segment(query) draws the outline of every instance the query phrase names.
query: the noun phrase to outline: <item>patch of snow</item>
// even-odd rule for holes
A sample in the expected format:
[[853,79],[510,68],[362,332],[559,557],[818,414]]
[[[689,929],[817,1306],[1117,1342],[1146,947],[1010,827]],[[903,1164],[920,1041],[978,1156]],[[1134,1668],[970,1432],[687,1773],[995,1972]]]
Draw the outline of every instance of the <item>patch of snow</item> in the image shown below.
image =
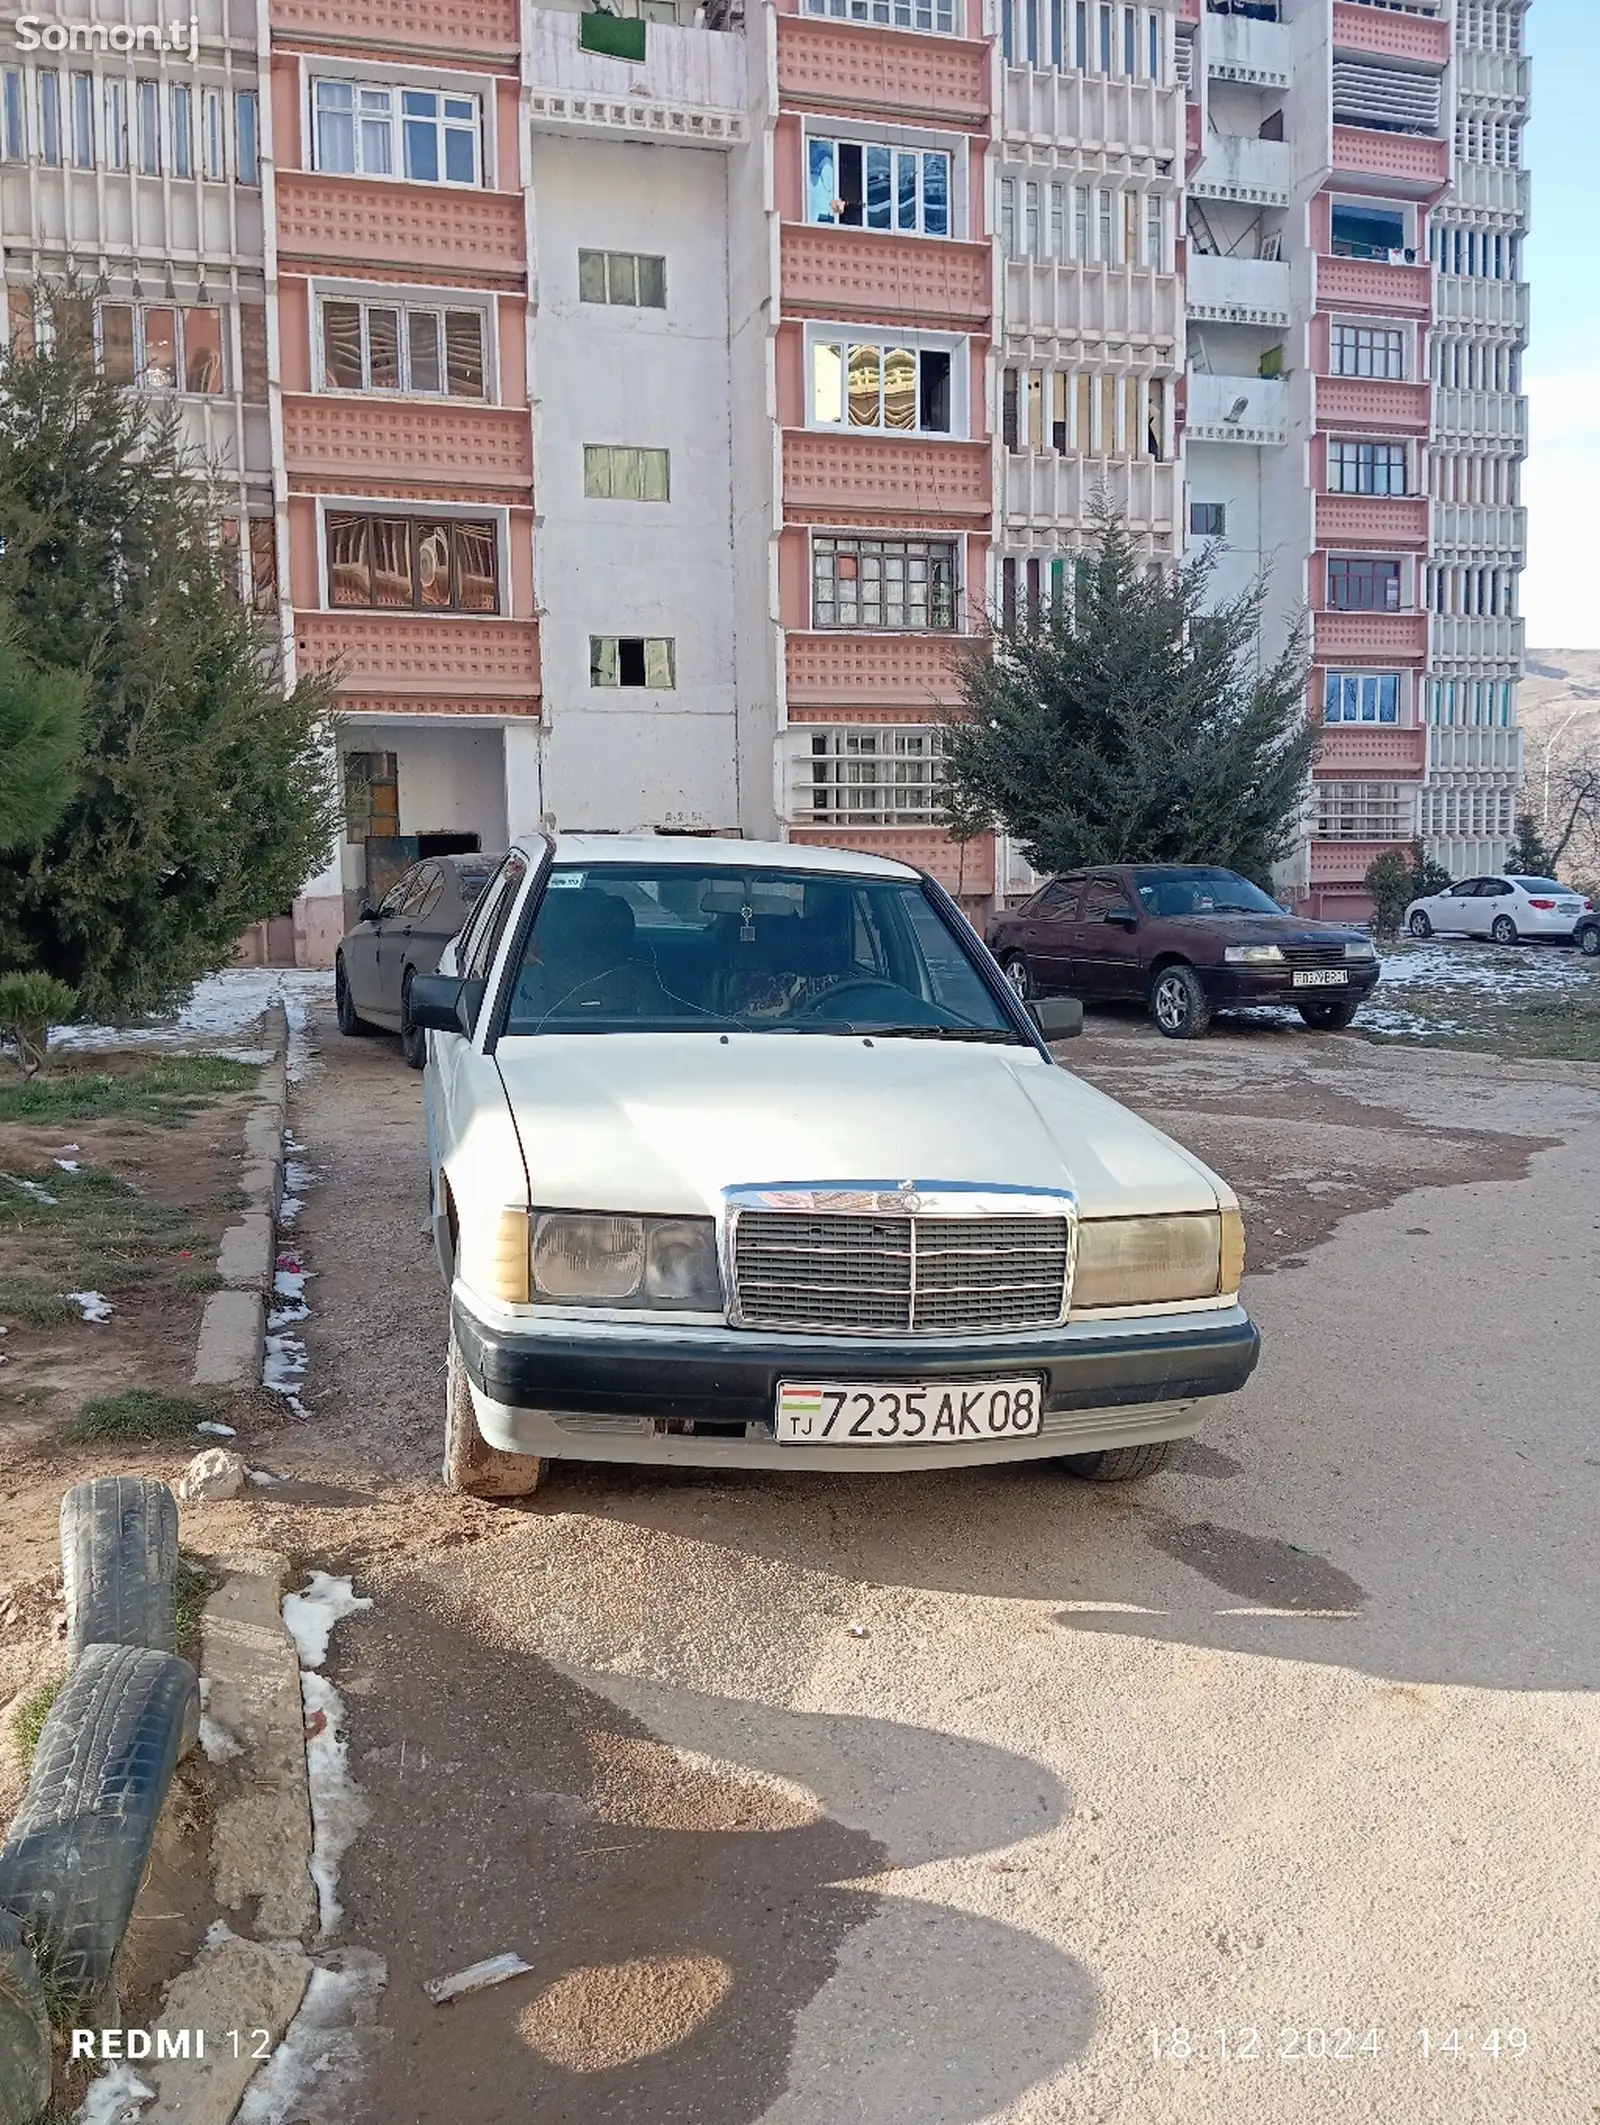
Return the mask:
[[378,1996],[387,1983],[388,1971],[382,1959],[368,1950],[349,1948],[330,1952],[316,1961],[300,2008],[280,2044],[254,2078],[236,2115],[235,2125],[341,2125],[350,2116],[350,2097],[364,2074],[376,2020]]
[[248,1480],[254,1484],[267,1486],[280,1484],[287,1479],[264,1470],[248,1469],[247,1474]]
[[139,2116],[144,2104],[154,2099],[155,2091],[140,2080],[128,2064],[117,2064],[90,2085],[84,2103],[75,2115],[75,2125],[131,2125]]
[[80,1169],[80,1162],[75,1159],[58,1157],[53,1161],[59,1169],[68,1173],[77,1173]]
[[283,1622],[295,1644],[302,1669],[318,1670],[325,1660],[333,1628],[338,1622],[373,1606],[371,1597],[355,1597],[351,1579],[313,1570],[302,1592],[285,1596],[282,1605]]
[[38,1183],[25,1178],[15,1180],[16,1186],[42,1204],[52,1207],[57,1206],[58,1198],[48,1192]]
[[[184,1005],[168,1018],[129,1027],[75,1025],[51,1029],[51,1046],[67,1050],[139,1047],[165,1049],[242,1047],[242,1036],[252,1033],[265,1013],[275,1004],[282,1003],[289,1026],[289,1075],[295,1080],[297,1062],[302,1074],[310,1051],[308,1033],[311,1011],[319,1004],[333,1000],[333,976],[318,969],[230,968],[199,980]],[[251,1059],[267,1059],[261,1050],[250,1050]]]
[[200,1421],[196,1426],[197,1431],[222,1437],[231,1438],[237,1436],[236,1429],[218,1421]]
[[1515,1000],[1527,996],[1600,988],[1593,963],[1569,949],[1540,945],[1498,946],[1487,943],[1426,941],[1402,941],[1383,955],[1379,994],[1414,987],[1460,992],[1463,999]]
[[310,1364],[304,1341],[292,1335],[268,1333],[264,1340],[262,1383],[265,1388],[281,1397],[293,1415],[303,1419],[310,1416],[298,1391]]
[[203,1711],[199,1720],[198,1739],[203,1752],[210,1763],[216,1764],[229,1761],[243,1753],[241,1745],[227,1729],[207,1712]]
[[348,1773],[348,1744],[341,1733],[345,1709],[338,1691],[325,1675],[303,1668],[301,1682],[306,1728],[306,1753],[313,1836],[310,1872],[318,1891],[320,1936],[325,1939],[335,1931],[343,1914],[337,1893],[339,1863],[368,1818],[368,1806]]
[[84,1322],[100,1324],[109,1323],[113,1316],[114,1308],[107,1297],[96,1290],[64,1293],[68,1301],[78,1306]]

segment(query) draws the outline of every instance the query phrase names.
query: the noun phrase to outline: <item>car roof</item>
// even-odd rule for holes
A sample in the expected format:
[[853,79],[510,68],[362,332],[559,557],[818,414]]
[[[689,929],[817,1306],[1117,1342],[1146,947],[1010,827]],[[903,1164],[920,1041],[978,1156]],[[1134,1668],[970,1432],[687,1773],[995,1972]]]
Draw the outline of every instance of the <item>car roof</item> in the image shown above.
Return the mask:
[[[792,843],[770,842],[692,835],[557,833],[556,858],[563,863],[670,866],[781,869],[844,876],[913,880],[919,875],[913,867],[897,861],[847,850]],[[543,851],[538,837],[523,837],[517,845],[536,860]]]

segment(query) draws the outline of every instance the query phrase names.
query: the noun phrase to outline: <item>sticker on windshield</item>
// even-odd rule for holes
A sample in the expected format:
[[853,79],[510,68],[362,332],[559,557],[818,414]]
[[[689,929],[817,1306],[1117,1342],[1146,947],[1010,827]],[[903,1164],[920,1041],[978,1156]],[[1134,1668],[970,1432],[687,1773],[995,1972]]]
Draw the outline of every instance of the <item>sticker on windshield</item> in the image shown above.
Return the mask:
[[571,870],[558,870],[552,872],[547,882],[547,890],[568,889],[582,889],[586,880],[586,872]]

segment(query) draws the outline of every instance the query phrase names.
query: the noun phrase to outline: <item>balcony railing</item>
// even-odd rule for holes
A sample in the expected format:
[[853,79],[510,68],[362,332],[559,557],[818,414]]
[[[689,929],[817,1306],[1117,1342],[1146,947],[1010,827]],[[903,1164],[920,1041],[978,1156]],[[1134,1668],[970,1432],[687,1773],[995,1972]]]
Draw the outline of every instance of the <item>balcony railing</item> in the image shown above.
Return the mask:
[[1244,445],[1273,446],[1288,442],[1287,388],[1282,379],[1191,373],[1188,380],[1186,432],[1189,442],[1232,442]]
[[887,36],[882,31],[803,15],[777,15],[779,89],[782,100],[836,112],[842,108],[895,115],[900,122],[954,123],[986,130],[991,116],[990,47],[986,42],[917,35]]
[[1319,731],[1319,748],[1315,771],[1320,775],[1355,780],[1421,778],[1427,765],[1427,731],[1420,727],[1339,724],[1326,726]]
[[782,229],[782,287],[785,315],[799,313],[856,319],[894,319],[928,328],[970,330],[987,325],[993,306],[991,245],[944,241],[843,228],[788,223]]
[[1432,311],[1433,275],[1427,264],[1400,264],[1322,255],[1317,259],[1317,297],[1320,308],[1353,307],[1383,312],[1392,316],[1427,318]]
[[1451,145],[1445,140],[1336,124],[1333,130],[1333,165],[1336,173],[1377,178],[1403,192],[1424,195],[1442,190],[1449,182],[1451,167]]
[[1290,267],[1286,261],[1225,257],[1191,251],[1187,280],[1187,312],[1192,319],[1276,327],[1289,325],[1291,314]]
[[835,524],[864,517],[885,517],[903,524],[958,518],[977,526],[988,521],[992,508],[992,452],[987,442],[961,442],[790,431],[784,438],[784,501],[788,516]]
[[1194,196],[1262,206],[1286,206],[1293,179],[1293,149],[1291,143],[1213,132],[1203,138],[1201,163],[1189,182]]
[[1205,37],[1208,73],[1214,78],[1262,87],[1286,87],[1291,79],[1292,61],[1288,30],[1278,19],[1235,15],[1208,22]]
[[1316,392],[1317,419],[1320,426],[1393,435],[1406,434],[1426,436],[1430,423],[1431,387],[1427,383],[1353,377],[1325,377],[1318,380]]
[[1314,615],[1315,655],[1321,664],[1345,662],[1419,664],[1426,660],[1429,646],[1429,622],[1427,614],[1320,610]]
[[[734,32],[536,8],[530,11],[525,65],[531,123],[538,130],[646,138],[701,147],[733,148],[748,138],[745,37]],[[601,24],[606,49],[598,49],[588,25]]]

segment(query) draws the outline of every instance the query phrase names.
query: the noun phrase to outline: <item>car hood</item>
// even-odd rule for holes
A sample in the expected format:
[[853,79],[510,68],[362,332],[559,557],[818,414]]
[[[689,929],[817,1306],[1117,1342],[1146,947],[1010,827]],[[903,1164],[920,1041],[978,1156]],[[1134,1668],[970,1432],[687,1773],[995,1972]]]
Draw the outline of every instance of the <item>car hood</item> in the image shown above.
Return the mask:
[[1085,1216],[1208,1210],[1233,1196],[1198,1160],[1112,1100],[1026,1049],[844,1036],[662,1034],[502,1038],[494,1052],[524,1150],[535,1206],[677,1215],[716,1212],[723,1189],[749,1184],[911,1180],[1072,1189]]
[[1218,913],[1185,917],[1157,918],[1176,935],[1193,929],[1197,934],[1229,944],[1240,943],[1276,944],[1279,948],[1327,948],[1367,940],[1365,933],[1348,927],[1308,921],[1292,916],[1259,916]]

